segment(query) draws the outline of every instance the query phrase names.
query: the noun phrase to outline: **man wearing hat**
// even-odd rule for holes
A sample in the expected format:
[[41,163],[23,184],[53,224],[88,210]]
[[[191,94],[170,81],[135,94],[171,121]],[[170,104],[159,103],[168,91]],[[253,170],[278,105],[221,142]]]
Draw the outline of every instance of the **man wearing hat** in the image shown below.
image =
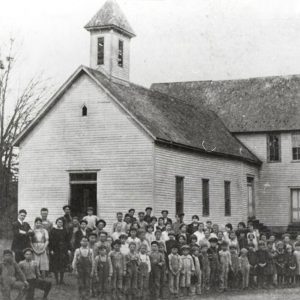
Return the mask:
[[164,221],[164,225],[168,224],[166,223],[172,224],[172,221],[169,217],[168,219],[168,214],[169,214],[168,210],[162,210],[161,213],[162,216]]
[[[18,265],[14,260],[13,256],[13,252],[8,249],[3,251],[3,262],[0,263],[0,284],[3,300],[11,300],[10,294],[12,289],[17,289],[19,292],[17,298],[14,300],[20,300],[24,297],[25,288],[29,286],[25,276]],[[18,278],[19,280],[15,279]]]
[[149,224],[151,223],[151,219],[152,207],[148,207],[145,209],[146,215],[144,217],[144,221],[148,223]]
[[15,254],[15,258],[16,262],[18,262],[24,259],[23,252],[24,249],[30,246],[30,243],[29,236],[32,231],[30,225],[26,222],[25,221],[27,214],[26,210],[22,209],[19,212],[18,217],[18,221],[17,221],[12,224],[13,234],[13,239],[11,249]]

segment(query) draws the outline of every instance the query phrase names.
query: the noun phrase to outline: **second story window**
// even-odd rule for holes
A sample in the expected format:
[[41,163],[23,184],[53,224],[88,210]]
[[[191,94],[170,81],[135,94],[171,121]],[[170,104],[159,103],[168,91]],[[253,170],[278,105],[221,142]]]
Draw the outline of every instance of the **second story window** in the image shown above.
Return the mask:
[[268,162],[280,162],[281,160],[281,153],[280,140],[280,136],[281,135],[272,133],[267,136],[267,148]]
[[104,63],[104,37],[100,37],[98,38],[97,49],[97,65],[103,65]]
[[119,40],[118,57],[118,65],[119,67],[123,67],[123,63],[124,49],[124,42],[121,40]]
[[296,132],[298,133],[292,133],[292,154],[293,160],[300,160],[300,132]]

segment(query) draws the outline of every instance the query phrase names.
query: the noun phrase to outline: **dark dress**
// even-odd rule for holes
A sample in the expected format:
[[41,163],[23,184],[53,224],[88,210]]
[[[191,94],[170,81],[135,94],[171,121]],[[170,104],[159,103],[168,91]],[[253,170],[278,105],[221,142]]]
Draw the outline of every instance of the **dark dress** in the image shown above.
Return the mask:
[[285,275],[288,276],[295,276],[296,272],[297,262],[296,258],[293,253],[287,253],[286,256],[286,268]]
[[[23,224],[22,224],[18,221],[17,221],[12,224],[13,234],[13,239],[11,249],[15,254],[15,258],[16,262],[19,262],[24,259],[23,251],[24,249],[29,247],[30,245],[30,241],[29,237],[28,232],[31,228],[29,224],[27,222],[23,222]],[[19,231],[21,230],[26,232],[26,234],[21,234]]]
[[68,254],[68,250],[70,250],[70,244],[68,239],[69,237],[67,231],[64,229],[60,229],[54,228],[50,231],[49,240],[49,250],[54,252],[50,257],[50,270],[53,272],[65,272],[67,266],[69,262]]

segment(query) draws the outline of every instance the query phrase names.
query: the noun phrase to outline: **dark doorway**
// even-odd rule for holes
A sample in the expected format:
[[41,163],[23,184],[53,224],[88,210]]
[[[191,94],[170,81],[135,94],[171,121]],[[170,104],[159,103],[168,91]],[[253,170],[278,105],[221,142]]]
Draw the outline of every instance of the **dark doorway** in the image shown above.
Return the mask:
[[90,206],[94,208],[94,213],[97,214],[97,173],[74,173],[70,175],[70,204],[72,208],[72,215],[81,218],[86,215],[87,211],[87,207]]

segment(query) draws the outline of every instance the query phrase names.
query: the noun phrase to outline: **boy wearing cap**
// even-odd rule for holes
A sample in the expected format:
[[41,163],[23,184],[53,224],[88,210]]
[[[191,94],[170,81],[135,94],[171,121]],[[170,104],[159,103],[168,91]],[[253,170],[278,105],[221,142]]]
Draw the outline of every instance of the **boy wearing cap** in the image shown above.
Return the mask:
[[94,278],[96,279],[94,283],[95,285],[95,289],[97,289],[97,293],[99,297],[99,299],[106,299],[107,296],[109,292],[112,274],[113,274],[113,270],[111,260],[109,256],[108,255],[106,247],[102,245],[102,246],[99,247],[99,253],[100,254],[95,257],[95,271]]
[[165,263],[164,255],[163,254],[159,252],[158,243],[157,241],[153,241],[151,244],[151,251],[149,256],[150,258],[151,265],[150,282],[150,291],[152,298],[150,299],[158,299],[160,295],[160,291],[161,287],[160,285],[162,272],[162,268]]
[[77,276],[78,283],[78,287],[80,300],[85,300],[89,298],[91,284],[91,280],[94,274],[95,266],[94,255],[93,250],[88,247],[88,237],[83,236],[81,240],[81,248],[76,249],[72,265],[74,272]]
[[177,243],[174,243],[174,244],[170,246],[171,252],[168,257],[169,266],[169,288],[171,295],[177,298],[179,294],[179,284],[180,274],[182,267],[182,261],[180,256],[178,253],[178,247]]
[[33,250],[29,248],[28,248],[23,251],[25,259],[19,263],[19,266],[21,270],[25,276],[27,281],[30,284],[26,293],[26,300],[30,300],[34,299],[34,293],[35,289],[39,289],[44,291],[43,299],[46,300],[51,289],[51,282],[49,282],[45,280],[41,280],[40,278],[41,276],[38,264],[37,262],[32,260],[33,256]]
[[232,267],[231,255],[228,249],[228,243],[227,241],[223,241],[221,245],[221,250],[219,251],[220,267],[220,287],[221,291],[226,291],[228,288],[228,275],[229,271]]
[[[3,300],[11,300],[10,294],[12,289],[17,289],[19,292],[17,298],[14,300],[21,300],[23,297],[25,292],[25,288],[29,286],[29,285],[24,274],[21,270],[18,264],[14,261],[13,252],[7,249],[3,251],[3,262],[0,263],[0,283]],[[19,280],[16,280],[18,276]]]
[[194,276],[195,270],[195,266],[192,258],[190,254],[189,255],[190,249],[191,248],[187,245],[183,245],[181,249],[182,249],[182,253],[181,258],[182,262],[182,266],[180,278],[180,282],[181,292],[183,296],[186,296],[191,294],[191,289],[190,291],[191,283],[191,278],[193,274]]
[[83,220],[87,221],[87,228],[89,228],[91,230],[95,230],[96,228],[96,223],[98,220],[98,218],[95,214],[94,216],[94,211],[93,207],[88,207],[87,210],[87,216],[83,217]]
[[122,300],[123,280],[123,276],[126,276],[126,264],[125,255],[123,255],[120,251],[121,245],[121,241],[119,240],[115,240],[112,245],[113,249],[109,254],[110,259],[111,259],[113,269],[112,282],[112,286],[111,284],[114,299]]
[[149,255],[147,254],[148,250],[148,247],[144,244],[142,244],[140,249],[139,256],[140,263],[138,273],[139,271],[138,280],[139,298],[142,300],[146,300],[148,296],[149,292],[149,277],[151,270],[151,264]]

